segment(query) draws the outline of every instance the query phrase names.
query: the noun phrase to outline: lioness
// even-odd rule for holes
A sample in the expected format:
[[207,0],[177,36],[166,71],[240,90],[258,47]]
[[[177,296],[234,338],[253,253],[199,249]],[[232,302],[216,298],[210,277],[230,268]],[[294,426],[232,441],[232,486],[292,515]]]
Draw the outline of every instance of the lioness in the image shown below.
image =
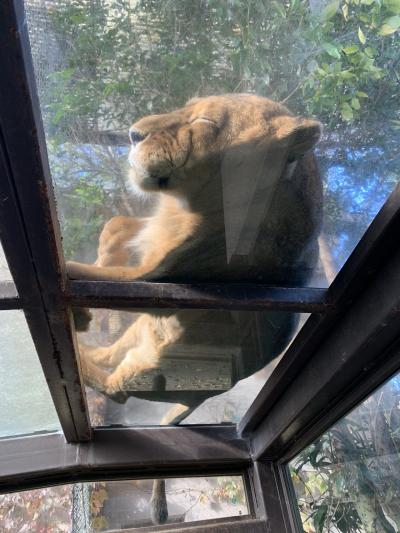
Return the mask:
[[[321,127],[318,121],[293,117],[284,106],[254,95],[238,94],[192,99],[184,107],[170,113],[142,118],[130,128],[131,149],[129,156],[131,182],[142,192],[159,195],[159,204],[153,217],[137,219],[117,217],[107,223],[101,239],[97,264],[90,265],[68,262],[69,277],[77,279],[116,280],[150,279],[160,281],[183,280],[197,281],[212,280],[263,280],[269,283],[305,283],[316,264],[318,252],[317,238],[320,226],[322,194],[321,183],[314,156],[309,152],[319,139]],[[233,233],[249,238],[250,244],[237,242]],[[134,265],[130,264],[131,255],[139,261]]]
[[[122,280],[147,279],[163,281],[248,280],[301,285],[307,283],[318,258],[318,237],[321,221],[322,190],[320,177],[312,149],[319,139],[322,127],[317,121],[293,116],[285,107],[266,98],[248,94],[236,94],[192,99],[182,108],[170,113],[142,118],[131,127],[129,133],[132,145],[129,156],[131,182],[142,194],[158,195],[158,205],[153,216],[145,218],[115,217],[107,223],[101,235],[97,262],[93,265],[68,262],[68,273],[71,278],[101,280]],[[131,377],[156,365],[164,348],[184,335],[189,340],[196,329],[196,320],[188,319],[190,311],[165,310],[159,313],[147,314],[133,324],[112,347],[95,349],[82,347],[83,359],[87,360],[87,380],[110,394],[122,390]],[[283,349],[293,329],[294,320],[275,312],[264,312],[262,316],[264,338],[268,338],[268,349],[258,364],[259,369]],[[112,367],[111,375],[94,376],[96,365]],[[253,372],[258,368],[248,368],[240,378]],[[221,311],[228,321],[231,313]],[[214,335],[210,330],[208,342]]]

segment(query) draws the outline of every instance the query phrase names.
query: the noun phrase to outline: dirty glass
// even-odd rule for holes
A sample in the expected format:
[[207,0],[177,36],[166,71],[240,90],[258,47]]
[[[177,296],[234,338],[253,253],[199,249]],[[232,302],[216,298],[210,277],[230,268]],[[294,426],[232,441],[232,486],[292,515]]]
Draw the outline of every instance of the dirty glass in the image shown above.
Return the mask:
[[12,278],[8,265],[3,248],[0,241],[0,282],[5,281],[12,281]]
[[269,377],[279,358],[307,316],[294,313],[269,311],[265,312],[206,310],[171,310],[121,311],[106,309],[91,309],[91,321],[87,332],[78,332],[78,345],[85,383],[88,387],[88,403],[92,425],[103,426],[116,424],[124,426],[217,423],[235,423],[239,421]]
[[64,485],[0,495],[0,520],[2,533],[13,533],[17,531],[75,532],[84,533],[114,531],[147,528],[160,524],[171,524],[193,522],[203,520],[245,516],[249,513],[243,480],[241,476],[220,476],[216,477],[177,478],[163,480],[133,480],[93,482]]
[[30,335],[23,312],[18,310],[0,311],[0,437],[5,437],[21,435],[44,431],[54,431],[60,429],[58,418]]
[[[397,0],[365,0],[217,1],[112,0],[106,3],[92,0],[25,0],[37,84],[67,259],[109,268],[102,272],[70,265],[72,277],[139,278],[165,280],[244,279],[294,285],[325,286],[331,282],[399,180],[399,45],[400,8]],[[257,103],[242,93],[261,95],[288,107],[292,113],[264,101]],[[194,101],[177,114],[169,115],[194,97],[219,95],[219,99]],[[314,146],[321,177],[310,154]],[[130,161],[128,131],[132,124]],[[136,267],[124,273],[116,266]],[[155,119],[142,118],[161,113],[167,114]],[[171,192],[179,193],[179,202],[171,198]],[[152,241],[160,253],[153,257]]]
[[395,532],[400,528],[400,375],[398,374],[296,457],[289,465],[304,531],[327,533],[350,532],[358,533],[375,532]]

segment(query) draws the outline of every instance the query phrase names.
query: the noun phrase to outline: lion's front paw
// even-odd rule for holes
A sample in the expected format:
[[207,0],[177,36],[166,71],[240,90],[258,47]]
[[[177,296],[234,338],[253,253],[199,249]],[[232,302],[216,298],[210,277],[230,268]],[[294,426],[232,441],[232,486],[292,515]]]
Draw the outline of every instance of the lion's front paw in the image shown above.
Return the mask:
[[129,397],[127,393],[123,391],[121,391],[114,394],[107,394],[106,392],[107,397],[111,399],[112,401],[117,403],[120,404],[125,404],[127,400]]
[[173,343],[177,341],[182,335],[184,331],[184,329],[181,324],[178,318],[174,315],[167,318],[163,318],[165,341],[169,343]]
[[116,371],[110,375],[106,380],[106,394],[111,395],[124,391],[125,387],[125,378],[122,374],[121,372]]

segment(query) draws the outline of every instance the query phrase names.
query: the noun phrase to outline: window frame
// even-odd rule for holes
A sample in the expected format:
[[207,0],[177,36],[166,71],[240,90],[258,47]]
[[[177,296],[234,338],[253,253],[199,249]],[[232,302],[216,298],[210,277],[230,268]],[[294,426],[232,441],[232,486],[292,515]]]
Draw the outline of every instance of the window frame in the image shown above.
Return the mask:
[[[144,477],[241,472],[247,484],[254,528],[267,531],[299,531],[291,485],[285,465],[289,460],[399,369],[400,315],[400,257],[397,243],[400,232],[400,184],[393,192],[330,287],[326,289],[277,287],[248,283],[173,284],[144,282],[125,282],[69,281],[66,274],[52,183],[22,0],[4,0],[0,8],[0,62],[2,77],[0,93],[0,223],[2,244],[15,282],[0,282],[0,309],[20,309],[24,311],[63,431],[63,435],[41,435],[0,440],[0,491],[5,492],[67,481],[124,477]],[[310,317],[286,352],[239,425],[142,428],[91,428],[84,390],[70,306],[101,307],[170,308],[256,310],[269,309],[312,313]],[[40,450],[46,442],[56,443],[54,455],[42,453],[43,461],[37,469],[34,449]],[[149,450],[136,445],[147,435],[154,444],[153,455],[162,459],[149,461]],[[182,456],[168,447],[170,442],[189,444]],[[245,531],[246,525],[227,521],[231,531]],[[72,464],[61,464],[69,456],[76,458]],[[212,531],[212,525],[204,525],[204,531]],[[193,530],[200,531],[203,526],[194,524]],[[121,434],[126,440],[118,446]]]

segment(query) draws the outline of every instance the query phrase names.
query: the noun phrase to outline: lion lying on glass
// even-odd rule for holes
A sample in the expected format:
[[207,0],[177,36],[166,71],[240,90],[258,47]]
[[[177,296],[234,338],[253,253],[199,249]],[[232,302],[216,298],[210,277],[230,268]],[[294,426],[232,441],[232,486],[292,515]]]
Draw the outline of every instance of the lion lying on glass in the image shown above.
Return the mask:
[[[71,278],[114,281],[147,280],[161,282],[259,282],[271,285],[305,286],[308,282],[318,261],[318,242],[322,213],[322,187],[317,164],[312,150],[321,135],[321,124],[315,120],[293,116],[287,108],[266,98],[248,94],[235,94],[191,99],[183,108],[164,114],[144,117],[130,128],[129,179],[138,195],[155,195],[158,199],[154,213],[148,217],[115,217],[108,221],[100,235],[97,261],[93,265],[68,262],[68,273]],[[157,366],[166,347],[184,339],[187,343],[195,335],[196,321],[186,319],[185,310],[165,309],[142,314],[111,347],[80,347],[87,382],[110,395],[128,389],[132,377]],[[269,311],[260,313],[264,338],[271,337],[267,348],[252,368],[246,368],[237,379],[241,379],[261,368],[285,348],[294,329],[296,317]],[[213,343],[213,328],[209,328],[206,342]],[[238,330],[249,330],[241,326],[241,317],[236,326]],[[111,373],[104,373],[103,368],[111,369]]]

